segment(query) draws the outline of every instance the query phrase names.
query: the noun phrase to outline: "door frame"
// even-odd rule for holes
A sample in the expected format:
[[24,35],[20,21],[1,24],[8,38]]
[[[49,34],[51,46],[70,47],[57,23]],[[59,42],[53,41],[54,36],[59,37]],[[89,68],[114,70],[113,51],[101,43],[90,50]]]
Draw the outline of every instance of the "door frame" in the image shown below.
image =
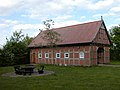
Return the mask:
[[98,47],[97,52],[97,64],[103,64],[104,62],[104,48],[102,47]]

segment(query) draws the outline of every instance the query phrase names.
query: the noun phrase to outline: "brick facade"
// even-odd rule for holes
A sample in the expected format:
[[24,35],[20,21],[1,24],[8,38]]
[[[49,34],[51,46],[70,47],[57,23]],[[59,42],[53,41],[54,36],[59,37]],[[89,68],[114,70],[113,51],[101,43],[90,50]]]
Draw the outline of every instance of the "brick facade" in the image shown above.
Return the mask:
[[[54,56],[53,53],[51,48],[35,48],[30,50],[30,62],[33,63],[41,63],[50,64],[65,65],[71,65],[86,66],[97,65],[98,60],[97,53],[98,55],[97,51],[99,47],[97,46],[92,45],[90,46],[71,46],[57,47],[54,49]],[[109,63],[109,47],[103,47],[104,49],[104,60],[99,62],[103,63]],[[79,55],[80,52],[84,52],[84,58],[80,58]],[[64,56],[64,53],[69,53],[69,58],[66,59]],[[49,58],[45,58],[45,53],[49,53]],[[60,53],[60,58],[56,58],[56,53]],[[38,58],[38,54],[41,53],[42,57],[40,58]],[[53,55],[54,57],[54,58],[53,60]]]

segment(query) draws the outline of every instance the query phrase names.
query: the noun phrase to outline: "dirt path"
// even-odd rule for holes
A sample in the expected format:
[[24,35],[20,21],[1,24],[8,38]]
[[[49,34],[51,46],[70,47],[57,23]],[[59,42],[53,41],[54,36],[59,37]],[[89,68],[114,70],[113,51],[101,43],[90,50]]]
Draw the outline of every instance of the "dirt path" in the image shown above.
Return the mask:
[[100,64],[97,66],[101,66],[112,67],[120,67],[120,65],[116,65],[108,64]]

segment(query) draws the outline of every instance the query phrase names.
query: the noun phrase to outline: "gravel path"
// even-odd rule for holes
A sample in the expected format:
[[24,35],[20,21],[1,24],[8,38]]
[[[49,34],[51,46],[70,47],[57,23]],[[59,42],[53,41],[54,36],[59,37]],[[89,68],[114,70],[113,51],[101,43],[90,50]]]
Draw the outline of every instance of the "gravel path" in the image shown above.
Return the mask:
[[97,66],[101,66],[112,67],[120,67],[120,65],[116,65],[108,64],[100,64]]
[[13,72],[2,74],[2,76],[13,77],[26,77],[39,76],[50,75],[55,73],[52,71],[44,71],[44,73],[43,74],[39,74],[37,71],[33,71],[35,72],[30,75],[26,74],[28,75],[16,75],[15,72]]

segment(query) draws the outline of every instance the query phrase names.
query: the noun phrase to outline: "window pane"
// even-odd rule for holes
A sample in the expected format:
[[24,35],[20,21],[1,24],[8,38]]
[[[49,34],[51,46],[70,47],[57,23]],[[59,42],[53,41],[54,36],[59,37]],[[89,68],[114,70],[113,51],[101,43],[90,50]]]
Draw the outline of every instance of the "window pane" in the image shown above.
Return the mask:
[[42,58],[42,54],[40,53],[38,53],[38,58]]
[[79,54],[79,58],[84,58],[84,52],[80,52]]
[[56,53],[56,58],[60,58],[60,53]]
[[57,57],[59,57],[59,54],[57,54]]
[[68,57],[68,54],[66,54],[66,57]]
[[45,53],[45,58],[49,58],[49,53]]
[[65,53],[64,56],[64,58],[69,58],[69,53]]

